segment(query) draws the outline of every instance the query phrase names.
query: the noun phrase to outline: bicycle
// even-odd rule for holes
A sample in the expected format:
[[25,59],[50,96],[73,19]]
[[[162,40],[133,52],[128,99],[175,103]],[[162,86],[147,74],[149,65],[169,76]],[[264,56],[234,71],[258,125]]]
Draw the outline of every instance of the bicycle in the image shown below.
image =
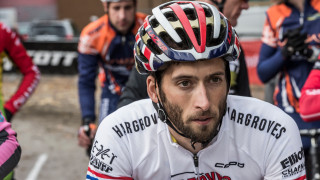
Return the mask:
[[318,141],[320,134],[320,129],[302,129],[301,128],[300,133],[301,136],[310,137],[311,145],[309,150],[309,154],[311,162],[311,180],[320,180],[320,173],[319,168],[318,153],[317,155],[319,145],[318,142]]

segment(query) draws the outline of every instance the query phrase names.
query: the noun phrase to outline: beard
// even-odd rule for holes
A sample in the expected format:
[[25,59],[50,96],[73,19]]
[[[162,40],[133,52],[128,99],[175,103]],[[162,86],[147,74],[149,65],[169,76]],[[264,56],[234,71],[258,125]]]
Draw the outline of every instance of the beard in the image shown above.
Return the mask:
[[[219,113],[211,112],[211,110],[199,112],[196,113],[187,117],[185,121],[184,122],[182,117],[183,111],[183,109],[177,105],[169,102],[166,97],[164,93],[159,88],[159,94],[163,104],[165,110],[167,114],[168,118],[175,127],[178,130],[184,135],[188,138],[191,139],[191,142],[198,142],[203,144],[207,144],[208,143],[217,135],[218,131],[218,127],[221,123],[223,117],[225,113],[226,107],[226,98],[218,105]],[[204,125],[199,128],[195,127],[193,127],[190,125],[194,119],[196,119],[201,116],[207,116],[212,117],[214,122],[210,125]]]

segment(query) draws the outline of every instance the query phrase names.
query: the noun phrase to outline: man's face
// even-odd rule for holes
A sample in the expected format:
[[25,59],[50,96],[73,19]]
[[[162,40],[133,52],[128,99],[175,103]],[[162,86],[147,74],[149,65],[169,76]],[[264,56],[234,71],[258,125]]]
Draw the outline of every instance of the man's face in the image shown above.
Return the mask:
[[123,0],[125,1],[115,2],[110,2],[108,7],[106,7],[107,9],[108,15],[112,25],[120,32],[123,34],[126,34],[129,30],[130,26],[131,27],[135,20],[135,4],[133,0]]
[[249,7],[249,5],[248,0],[226,0],[223,11],[223,13],[227,18],[230,22],[233,27],[235,27],[237,25],[237,21],[239,17],[240,16],[243,9],[247,10]]
[[[225,4],[224,5],[223,12],[222,12],[230,22],[233,27],[237,25],[237,19],[238,19],[240,15],[242,10],[244,9],[248,9],[249,7],[248,0],[226,0]],[[215,6],[217,5],[210,0],[197,0],[200,1],[205,2],[213,5]],[[214,0],[217,2],[221,2],[221,0]]]
[[225,112],[227,92],[227,84],[225,76],[225,66],[224,61],[220,58],[215,58],[215,59],[204,61],[199,61],[195,63],[183,63],[171,65],[165,72],[162,79],[159,95],[164,107],[168,114],[169,118],[175,127],[184,134],[190,137],[193,141],[202,142],[212,139],[217,131],[217,128]]

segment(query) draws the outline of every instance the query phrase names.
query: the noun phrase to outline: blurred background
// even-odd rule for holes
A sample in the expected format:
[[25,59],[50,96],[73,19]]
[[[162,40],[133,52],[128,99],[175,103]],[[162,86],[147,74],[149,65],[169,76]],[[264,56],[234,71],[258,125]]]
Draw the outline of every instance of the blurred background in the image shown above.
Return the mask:
[[[104,14],[100,0],[18,0],[10,1],[0,0],[0,20],[17,32],[23,41],[28,53],[33,59],[34,63],[38,65],[42,75],[40,83],[31,98],[15,116],[12,122],[13,128],[18,134],[18,139],[22,147],[22,158],[14,173],[17,180],[25,179],[29,180],[44,179],[48,180],[61,179],[68,179],[73,180],[84,179],[89,160],[83,148],[78,147],[76,138],[78,129],[81,122],[80,111],[77,92],[77,45],[81,29],[91,21]],[[250,9],[242,12],[236,28],[245,52],[251,91],[253,96],[260,99],[264,99],[263,85],[257,77],[256,68],[261,43],[260,39],[266,10],[271,4],[268,0],[250,0]],[[12,64],[9,59],[5,58],[3,64],[4,70],[3,83],[4,99],[8,99],[15,90],[20,82],[21,76]],[[149,0],[138,0],[138,11],[150,14],[152,8],[166,1],[162,0],[153,1]],[[101,102],[97,96],[97,105]]]

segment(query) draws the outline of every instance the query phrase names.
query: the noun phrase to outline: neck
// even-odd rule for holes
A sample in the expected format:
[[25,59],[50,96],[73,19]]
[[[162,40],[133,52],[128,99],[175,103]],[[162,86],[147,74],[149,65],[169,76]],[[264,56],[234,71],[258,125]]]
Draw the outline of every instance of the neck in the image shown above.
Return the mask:
[[179,145],[186,149],[194,154],[197,154],[200,150],[204,149],[203,148],[201,143],[195,143],[193,148],[192,146],[191,143],[191,140],[187,138],[182,136],[175,132],[172,128],[168,126],[169,130],[170,133],[172,137],[176,140]]
[[300,12],[303,12],[304,10],[304,6],[305,0],[289,0],[289,2],[293,4]]

